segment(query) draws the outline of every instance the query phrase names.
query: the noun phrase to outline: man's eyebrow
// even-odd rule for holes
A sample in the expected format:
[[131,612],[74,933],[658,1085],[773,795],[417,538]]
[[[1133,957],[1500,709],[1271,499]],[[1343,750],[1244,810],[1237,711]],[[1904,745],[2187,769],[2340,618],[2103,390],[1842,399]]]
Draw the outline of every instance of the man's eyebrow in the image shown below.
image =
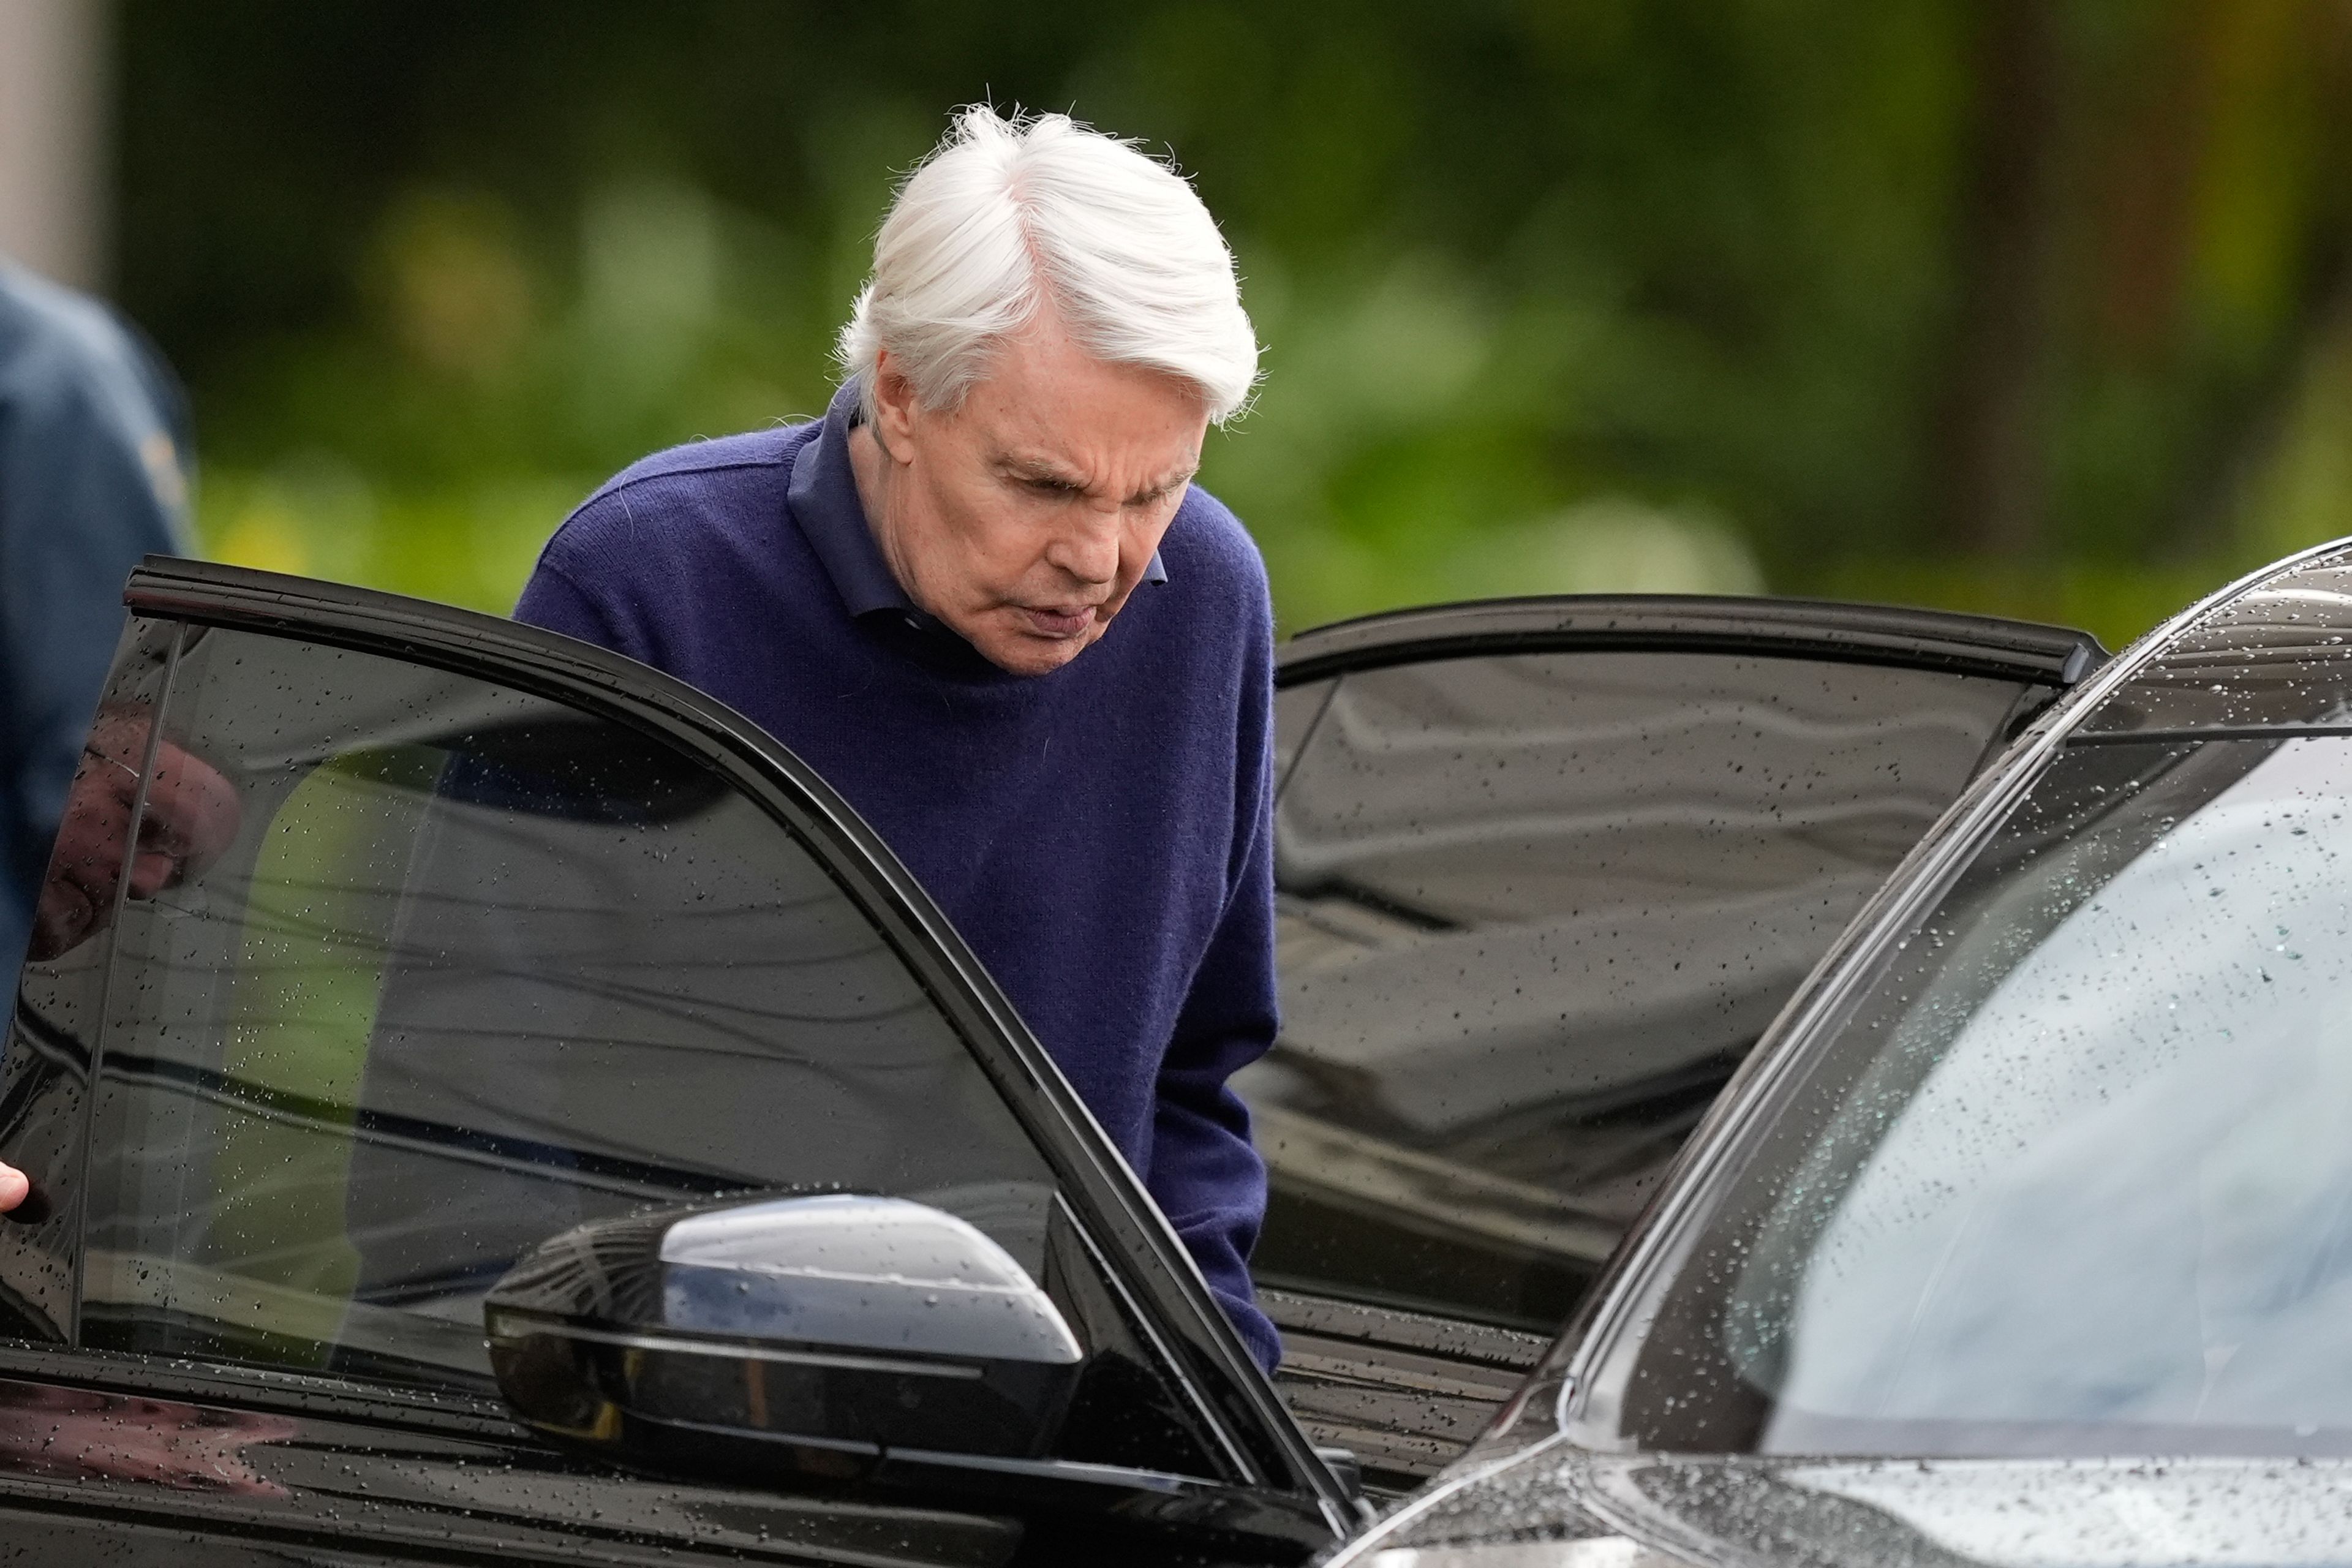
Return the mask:
[[1154,500],[1181,488],[1191,481],[1198,470],[1198,464],[1186,467],[1134,492],[1125,499],[1129,505]]
[[1048,458],[998,453],[992,459],[992,466],[1012,478],[1024,480],[1048,480],[1080,489],[1085,488],[1082,478]]
[[[1089,489],[1083,478],[1047,458],[1000,453],[992,458],[993,467],[1009,477],[1025,482],[1043,481],[1064,485],[1081,491]],[[1186,485],[1198,474],[1198,463],[1184,466],[1134,493],[1130,500],[1158,496]]]

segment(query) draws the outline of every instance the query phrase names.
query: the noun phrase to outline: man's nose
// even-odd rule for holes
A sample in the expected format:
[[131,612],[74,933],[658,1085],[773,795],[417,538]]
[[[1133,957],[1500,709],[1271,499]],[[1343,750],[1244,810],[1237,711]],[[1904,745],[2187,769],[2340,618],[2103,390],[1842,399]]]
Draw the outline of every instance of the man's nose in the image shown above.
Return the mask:
[[1072,527],[1059,534],[1047,550],[1048,563],[1080,582],[1090,584],[1110,583],[1116,579],[1119,563],[1120,520],[1116,509],[1107,514],[1087,507]]

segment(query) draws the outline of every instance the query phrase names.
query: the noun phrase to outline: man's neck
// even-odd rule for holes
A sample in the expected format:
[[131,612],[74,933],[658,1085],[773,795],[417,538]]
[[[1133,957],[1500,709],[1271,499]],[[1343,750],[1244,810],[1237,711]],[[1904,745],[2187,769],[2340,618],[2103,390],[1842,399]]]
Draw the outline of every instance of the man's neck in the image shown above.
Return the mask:
[[892,460],[867,424],[862,422],[849,429],[847,442],[853,477],[861,511],[882,561],[909,602],[921,608],[920,601],[899,560],[890,520]]
[[856,495],[868,525],[879,542],[882,531],[881,524],[887,459],[867,424],[860,422],[848,430],[846,441]]

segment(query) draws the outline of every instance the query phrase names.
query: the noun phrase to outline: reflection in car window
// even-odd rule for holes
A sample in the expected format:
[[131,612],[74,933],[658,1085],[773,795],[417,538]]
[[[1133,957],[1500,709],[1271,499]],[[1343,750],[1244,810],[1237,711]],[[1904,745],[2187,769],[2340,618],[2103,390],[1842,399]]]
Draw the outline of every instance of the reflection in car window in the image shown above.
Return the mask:
[[2011,822],[1887,970],[1811,1073],[1800,1114],[1776,1126],[1675,1280],[1645,1344],[1628,1343],[1606,1385],[1626,1436],[1654,1447],[1854,1453],[2352,1452],[2352,740],[2267,738],[2080,742],[2060,755]]
[[36,930],[18,976],[0,1056],[0,1150],[33,1181],[33,1195],[12,1215],[0,1253],[0,1335],[60,1342],[70,1338],[86,1090],[111,949],[110,925],[129,841],[130,815],[149,762],[146,742],[177,627],[135,616],[128,626],[67,799],[37,906]]
[[1954,797],[2019,708],[2018,683],[1887,666],[1716,654],[1585,652],[1465,658],[1358,672],[1307,692],[1318,713],[1279,797],[1276,829],[1285,1034],[1271,1055],[1243,1076],[1272,1173],[1273,1201],[1255,1265],[1263,1282],[1549,1331],[1565,1317],[1725,1079],[1858,906]]
[[81,1323],[82,1342],[488,1387],[479,1299],[519,1254],[567,1226],[645,1207],[748,1191],[841,1188],[914,1195],[970,1218],[1040,1276],[1047,1273],[1053,1186],[1039,1155],[915,977],[809,853],[755,804],[662,742],[534,696],[355,652],[214,630],[182,655],[165,719],[168,740],[220,773],[242,803],[235,840],[203,872],[124,911],[104,1047]]

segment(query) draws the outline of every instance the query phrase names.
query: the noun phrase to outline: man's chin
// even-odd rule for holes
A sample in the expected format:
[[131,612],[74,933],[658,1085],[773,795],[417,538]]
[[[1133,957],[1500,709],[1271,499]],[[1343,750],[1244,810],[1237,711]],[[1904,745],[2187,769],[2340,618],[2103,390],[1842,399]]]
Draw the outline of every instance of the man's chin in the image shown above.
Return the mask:
[[1098,630],[1092,635],[1065,638],[1017,634],[974,644],[983,658],[1000,668],[1017,676],[1043,676],[1060,669],[1090,647],[1099,635]]
[[1049,675],[1094,646],[1103,635],[1102,626],[1091,626],[1075,637],[1049,637],[1029,630],[1000,630],[992,626],[982,637],[966,637],[982,658],[1010,675]]
[[1071,637],[1067,643],[1055,637],[1022,637],[1007,647],[981,647],[981,658],[1010,675],[1049,675],[1086,652],[1094,638],[1082,642]]

